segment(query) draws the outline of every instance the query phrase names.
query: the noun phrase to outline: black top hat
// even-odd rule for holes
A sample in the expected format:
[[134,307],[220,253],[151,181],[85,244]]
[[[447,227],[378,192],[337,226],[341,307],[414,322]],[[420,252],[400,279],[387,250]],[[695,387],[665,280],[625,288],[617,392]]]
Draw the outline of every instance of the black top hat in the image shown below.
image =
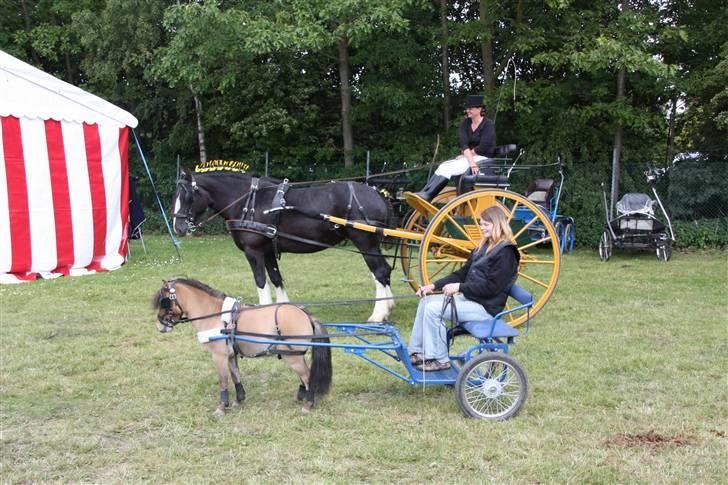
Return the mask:
[[484,97],[480,95],[468,95],[466,98],[465,103],[465,107],[467,108],[478,107],[484,107]]

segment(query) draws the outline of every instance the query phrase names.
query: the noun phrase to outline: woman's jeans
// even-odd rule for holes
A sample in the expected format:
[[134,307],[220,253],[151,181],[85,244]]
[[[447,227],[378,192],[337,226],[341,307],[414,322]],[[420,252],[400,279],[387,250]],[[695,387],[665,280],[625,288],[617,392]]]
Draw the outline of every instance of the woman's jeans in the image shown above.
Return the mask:
[[[451,309],[449,305],[443,314],[443,303],[445,295],[440,294],[423,297],[419,303],[415,320],[409,342],[409,352],[423,354],[425,359],[435,359],[441,362],[449,362],[447,343],[447,329],[444,321],[451,318]],[[462,322],[469,321],[480,321],[492,318],[481,304],[467,299],[463,295],[459,294],[454,296],[458,319]]]

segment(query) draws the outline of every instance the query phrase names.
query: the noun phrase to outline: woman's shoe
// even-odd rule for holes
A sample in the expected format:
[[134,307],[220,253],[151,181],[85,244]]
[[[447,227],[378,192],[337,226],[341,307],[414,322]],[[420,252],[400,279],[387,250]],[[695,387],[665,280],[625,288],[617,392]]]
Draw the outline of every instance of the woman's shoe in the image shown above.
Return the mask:
[[449,361],[443,363],[435,359],[427,359],[421,364],[415,367],[419,370],[427,372],[432,372],[446,370],[451,368],[451,365]]
[[424,358],[423,354],[419,353],[414,353],[410,354],[410,360],[411,364],[416,366],[420,365],[424,362]]

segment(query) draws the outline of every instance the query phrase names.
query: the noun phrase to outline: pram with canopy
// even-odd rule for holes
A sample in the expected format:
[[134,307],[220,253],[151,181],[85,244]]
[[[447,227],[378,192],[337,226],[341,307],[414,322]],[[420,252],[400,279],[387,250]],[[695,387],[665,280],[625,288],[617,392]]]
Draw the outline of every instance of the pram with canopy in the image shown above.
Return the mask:
[[[657,257],[660,261],[667,262],[672,256],[672,244],[675,240],[674,234],[669,217],[662,203],[656,190],[656,182],[667,173],[667,168],[656,169],[649,167],[645,174],[648,183],[654,195],[654,200],[648,194],[640,193],[625,193],[616,204],[617,216],[611,220],[606,190],[602,183],[606,221],[605,228],[601,236],[598,247],[600,259],[607,262],[611,257],[613,248],[638,249],[648,249],[655,250]],[[662,220],[655,215],[658,207],[662,215]]]

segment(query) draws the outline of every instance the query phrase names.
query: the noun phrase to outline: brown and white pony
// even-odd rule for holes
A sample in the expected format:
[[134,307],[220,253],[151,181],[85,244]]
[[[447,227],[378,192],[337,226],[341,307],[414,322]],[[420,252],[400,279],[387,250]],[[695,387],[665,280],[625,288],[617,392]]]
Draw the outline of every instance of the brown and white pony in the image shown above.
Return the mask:
[[[300,383],[297,393],[297,400],[305,400],[303,411],[308,412],[313,405],[315,398],[326,394],[332,381],[331,351],[329,346],[313,346],[310,370],[303,356],[310,346],[285,344],[287,335],[291,341],[329,343],[326,330],[304,310],[292,304],[277,304],[258,307],[242,306],[235,321],[231,321],[233,299],[195,279],[171,279],[164,282],[152,299],[152,306],[157,312],[157,329],[163,333],[170,332],[176,324],[189,322],[195,330],[199,341],[211,354],[218,376],[220,391],[220,402],[213,414],[220,417],[230,405],[228,391],[228,374],[233,379],[236,391],[236,407],[246,396],[241,380],[236,357],[256,357],[266,355],[279,355],[298,375]],[[250,334],[246,338],[259,340],[280,340],[282,343],[257,343],[226,338],[225,330],[233,333]]]

